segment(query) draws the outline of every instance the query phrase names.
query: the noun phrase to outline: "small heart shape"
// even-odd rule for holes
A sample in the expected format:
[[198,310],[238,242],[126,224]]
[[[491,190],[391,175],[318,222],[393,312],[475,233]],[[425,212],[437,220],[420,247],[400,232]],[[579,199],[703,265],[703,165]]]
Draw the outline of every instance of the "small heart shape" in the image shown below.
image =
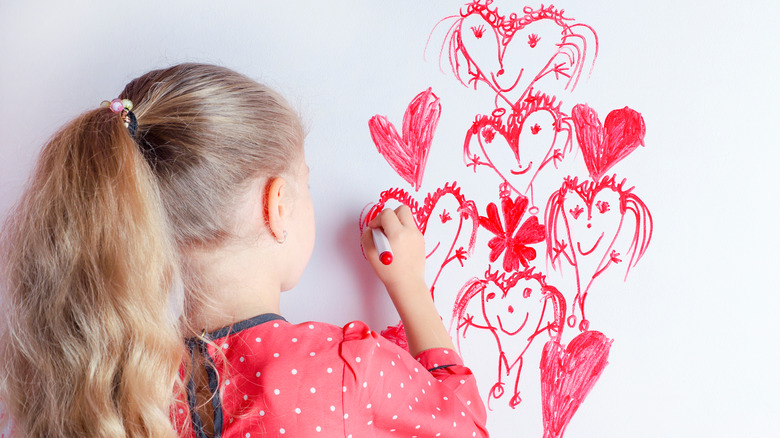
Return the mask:
[[440,117],[441,107],[439,98],[429,89],[420,93],[411,101],[404,115],[403,121],[402,134],[399,135],[394,125],[384,116],[376,115],[369,120],[368,124],[372,139],[380,153],[395,171],[416,190],[420,188],[428,155],[434,134]]
[[543,417],[545,437],[554,438],[562,437],[569,422],[597,381],[606,366],[612,341],[598,331],[585,331],[576,336],[565,348],[556,340],[551,340],[545,345],[540,362],[541,376]]
[[645,125],[641,114],[627,107],[611,111],[606,118],[603,128],[595,110],[584,104],[578,104],[572,110],[572,117],[575,127],[576,135],[592,180],[599,180],[609,169],[636,149],[639,145],[644,145]]

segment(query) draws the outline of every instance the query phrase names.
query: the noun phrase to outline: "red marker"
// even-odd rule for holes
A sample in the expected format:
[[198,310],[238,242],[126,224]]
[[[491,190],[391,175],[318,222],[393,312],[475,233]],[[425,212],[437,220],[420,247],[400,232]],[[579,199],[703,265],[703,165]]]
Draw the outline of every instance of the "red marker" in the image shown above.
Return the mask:
[[373,241],[379,255],[380,260],[384,265],[388,265],[392,263],[393,259],[393,255],[388,238],[386,236],[380,229],[374,228],[372,230]]

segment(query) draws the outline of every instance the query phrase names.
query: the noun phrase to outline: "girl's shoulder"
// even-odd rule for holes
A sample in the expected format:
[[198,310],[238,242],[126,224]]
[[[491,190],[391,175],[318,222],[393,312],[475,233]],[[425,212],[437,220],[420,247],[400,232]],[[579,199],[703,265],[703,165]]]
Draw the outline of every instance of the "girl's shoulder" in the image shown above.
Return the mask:
[[300,355],[313,357],[326,352],[337,352],[343,342],[366,340],[378,336],[362,321],[354,321],[342,326],[321,322],[312,321],[296,324],[290,323],[280,315],[272,314],[264,314],[206,334],[206,337],[212,341],[207,348],[211,356],[219,355],[232,357],[238,354],[242,354],[237,358],[242,362],[247,359],[246,355],[269,355],[273,358],[280,358],[283,351],[287,356]]

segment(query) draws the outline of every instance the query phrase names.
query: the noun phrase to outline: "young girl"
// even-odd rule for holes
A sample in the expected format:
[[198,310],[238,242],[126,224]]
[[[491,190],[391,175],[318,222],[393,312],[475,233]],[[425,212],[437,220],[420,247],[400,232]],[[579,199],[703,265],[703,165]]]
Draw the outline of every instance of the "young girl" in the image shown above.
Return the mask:
[[[2,398],[19,436],[355,437],[386,436],[486,437],[484,408],[473,377],[455,351],[424,283],[424,242],[407,207],[381,212],[361,237],[366,257],[386,288],[405,325],[410,351],[401,350],[358,321],[341,327],[312,322],[294,325],[279,315],[280,293],[295,286],[313,250],[314,219],[303,147],[303,132],[297,115],[277,93],[237,73],[212,65],[185,64],[151,72],[129,83],[118,99],[84,114],[60,130],[44,148],[27,190],[6,224],[2,238],[4,326],[0,338]],[[395,253],[391,265],[380,263],[369,229],[383,228]]]

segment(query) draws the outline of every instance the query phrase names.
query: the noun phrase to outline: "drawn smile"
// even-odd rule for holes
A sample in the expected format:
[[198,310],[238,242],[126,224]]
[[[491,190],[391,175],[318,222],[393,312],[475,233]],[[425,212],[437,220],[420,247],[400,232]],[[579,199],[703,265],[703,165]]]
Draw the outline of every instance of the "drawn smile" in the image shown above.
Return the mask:
[[[524,72],[524,68],[521,68],[520,72],[515,81],[512,85],[506,88],[505,89],[498,85],[497,76],[495,73],[490,73],[493,83],[497,89],[504,93],[509,92],[515,88],[519,82]],[[498,76],[504,74],[503,67],[499,72]]]
[[593,246],[589,251],[585,252],[582,251],[581,244],[580,242],[577,242],[577,248],[581,255],[586,256],[592,253],[600,243],[600,242],[604,235],[603,231]]
[[521,175],[526,173],[532,167],[533,163],[534,162],[529,162],[526,168],[517,171],[513,170],[510,170],[510,173],[514,175]]
[[498,324],[501,331],[511,336],[513,336],[520,332],[524,327],[528,321],[529,315],[527,312],[525,318],[521,325],[516,331],[510,332],[505,329],[504,328],[501,319],[500,315],[496,315],[497,321],[498,319]]

